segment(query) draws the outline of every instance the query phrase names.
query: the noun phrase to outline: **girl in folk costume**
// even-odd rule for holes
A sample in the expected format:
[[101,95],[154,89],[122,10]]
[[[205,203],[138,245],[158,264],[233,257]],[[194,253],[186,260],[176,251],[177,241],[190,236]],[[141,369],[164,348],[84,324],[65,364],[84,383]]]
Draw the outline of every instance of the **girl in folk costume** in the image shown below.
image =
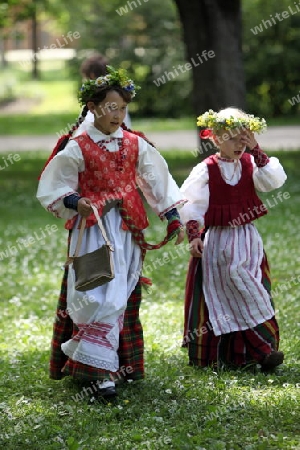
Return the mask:
[[108,397],[116,395],[115,383],[121,376],[137,380],[144,377],[142,328],[139,318],[139,307],[141,300],[141,280],[142,260],[147,249],[152,247],[144,241],[143,230],[149,225],[141,197],[137,189],[137,184],[148,203],[160,218],[168,221],[167,236],[163,244],[177,235],[176,245],[184,240],[184,232],[176,207],[184,203],[183,197],[168,170],[166,162],[155,148],[143,137],[122,128],[127,106],[135,94],[135,86],[122,69],[116,70],[108,66],[108,75],[84,82],[79,93],[79,100],[83,107],[77,126],[83,121],[88,111],[94,113],[94,123],[89,124],[86,132],[69,140],[64,148],[66,138],[57,147],[60,151],[49,158],[40,178],[37,197],[43,206],[56,216],[66,220],[65,228],[70,230],[69,255],[73,255],[78,237],[81,217],[86,217],[86,226],[79,256],[93,251],[105,243],[90,204],[96,205],[110,241],[114,248],[113,255],[115,278],[106,284],[85,292],[76,292],[74,271],[71,265],[66,268],[54,326],[50,367],[50,377],[59,379],[66,375],[88,382],[90,392],[95,397]]
[[181,217],[185,224],[192,255],[189,266],[186,283],[184,345],[188,347],[190,365],[205,366],[212,365],[236,367],[244,367],[249,364],[260,364],[263,370],[270,370],[283,362],[284,354],[278,350],[279,333],[270,292],[270,283],[268,265],[261,238],[253,222],[268,212],[254,190],[269,192],[282,186],[286,179],[286,175],[278,159],[274,157],[269,158],[260,148],[253,133],[263,131],[266,127],[265,120],[247,114],[235,108],[227,108],[216,113],[210,110],[198,118],[197,125],[207,128],[200,133],[200,137],[211,139],[219,150],[215,155],[210,156],[196,166],[182,185],[181,192],[188,200],[181,211]]

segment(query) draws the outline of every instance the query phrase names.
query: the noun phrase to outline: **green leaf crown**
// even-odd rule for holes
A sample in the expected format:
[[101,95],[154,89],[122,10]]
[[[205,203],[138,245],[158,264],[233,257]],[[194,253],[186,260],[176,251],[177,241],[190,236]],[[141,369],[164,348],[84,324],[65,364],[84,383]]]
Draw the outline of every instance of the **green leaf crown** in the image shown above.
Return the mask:
[[79,103],[83,106],[90,100],[97,89],[109,86],[116,86],[120,87],[126,91],[130,93],[132,99],[136,94],[136,90],[140,89],[140,87],[134,84],[134,82],[128,77],[125,69],[115,69],[111,66],[107,65],[107,75],[101,76],[94,80],[88,80],[83,83],[78,93],[78,99]]

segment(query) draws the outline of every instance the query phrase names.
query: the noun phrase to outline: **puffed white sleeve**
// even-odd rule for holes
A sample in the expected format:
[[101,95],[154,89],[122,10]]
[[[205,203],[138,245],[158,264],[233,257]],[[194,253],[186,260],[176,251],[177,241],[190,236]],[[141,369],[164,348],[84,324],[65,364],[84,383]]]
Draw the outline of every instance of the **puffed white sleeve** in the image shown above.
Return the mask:
[[164,214],[173,208],[177,208],[184,204],[185,200],[171,174],[169,173],[168,166],[165,160],[157,150],[140,137],[138,137],[139,153],[137,172],[137,184],[143,193],[147,202],[157,215],[162,219],[164,218]]
[[257,190],[261,192],[269,192],[275,189],[279,188],[286,182],[287,176],[282,166],[279,161],[277,157],[270,157],[268,163],[262,167],[258,167],[255,163],[254,158],[251,154],[251,159],[253,166],[253,177],[254,185]]
[[78,173],[84,171],[84,161],[82,153],[76,141],[70,140],[64,150],[58,153],[48,164],[42,174],[39,183],[37,193],[37,198],[45,209],[47,210],[57,217],[67,220],[75,216],[77,212],[64,206],[63,200],[66,196],[77,193],[78,185]]
[[197,220],[202,227],[204,224],[204,217],[209,205],[209,189],[208,180],[209,180],[207,164],[203,162],[201,162],[193,168],[190,174],[180,189],[183,195],[188,201],[181,209],[180,214],[182,220],[184,224],[191,220]]

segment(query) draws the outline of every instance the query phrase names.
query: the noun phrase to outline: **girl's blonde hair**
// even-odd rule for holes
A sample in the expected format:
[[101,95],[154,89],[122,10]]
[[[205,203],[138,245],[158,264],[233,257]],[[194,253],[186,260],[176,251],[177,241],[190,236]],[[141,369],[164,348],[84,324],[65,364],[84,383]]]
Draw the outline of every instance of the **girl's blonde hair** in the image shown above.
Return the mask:
[[238,108],[234,107],[229,107],[219,110],[218,115],[223,118],[225,119],[229,119],[232,117],[239,119],[247,119],[249,116],[246,112]]
[[[245,119],[247,120],[249,116],[246,112],[238,108],[234,107],[228,107],[218,111],[218,116],[225,121],[226,120],[230,120],[231,118],[240,119]],[[215,130],[215,134],[218,136],[222,136],[228,130],[223,129]]]

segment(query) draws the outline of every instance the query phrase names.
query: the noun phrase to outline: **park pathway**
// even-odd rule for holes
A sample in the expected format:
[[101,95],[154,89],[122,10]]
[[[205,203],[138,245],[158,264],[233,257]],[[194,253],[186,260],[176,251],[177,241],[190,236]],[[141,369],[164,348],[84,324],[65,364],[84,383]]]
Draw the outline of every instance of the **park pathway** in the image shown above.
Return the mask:
[[[298,126],[278,126],[269,127],[266,132],[259,136],[258,140],[262,148],[269,150],[293,150],[300,149],[300,125]],[[15,152],[33,150],[44,150],[50,152],[56,144],[57,136],[53,135],[38,136],[0,136],[0,152]],[[198,144],[197,132],[192,130],[188,131],[179,131],[153,132],[147,133],[147,137],[154,143],[159,150],[178,149],[192,151],[196,149]]]

